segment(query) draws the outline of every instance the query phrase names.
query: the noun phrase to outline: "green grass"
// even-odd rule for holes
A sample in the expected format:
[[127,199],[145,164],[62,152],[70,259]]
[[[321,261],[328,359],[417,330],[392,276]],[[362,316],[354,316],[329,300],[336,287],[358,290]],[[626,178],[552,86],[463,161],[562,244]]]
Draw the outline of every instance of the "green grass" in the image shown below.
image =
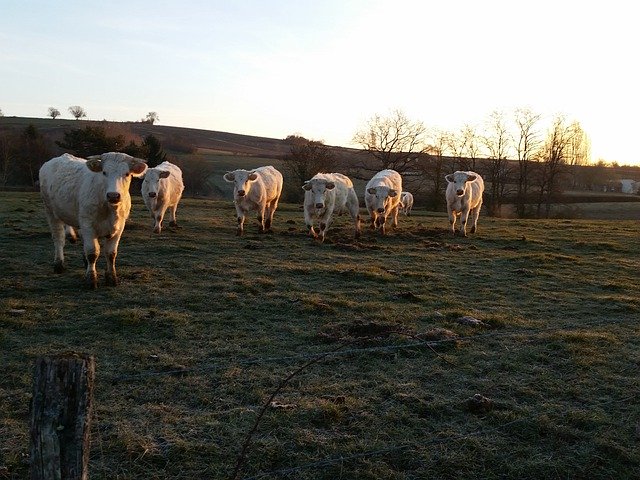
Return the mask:
[[[258,235],[255,221],[248,222],[245,237],[237,238],[232,201],[184,199],[177,213],[181,227],[155,235],[141,199],[135,196],[132,214],[122,239],[118,261],[121,286],[85,291],[80,246],[66,245],[68,271],[60,276],[52,273],[53,248],[38,194],[0,192],[0,366],[0,478],[26,479],[28,470],[28,414],[34,360],[41,355],[73,350],[95,354],[97,365],[90,476],[95,479],[229,479],[244,440],[263,405],[285,377],[317,355],[343,346],[347,352],[320,360],[292,378],[267,410],[252,439],[240,478],[350,479],[637,478],[640,474],[639,438],[640,286],[638,281],[640,225],[634,221],[480,219],[479,234],[465,239],[448,235],[445,215],[417,210],[412,217],[400,217],[400,227],[383,238],[368,232],[355,242],[347,216],[338,217],[324,245],[307,238],[299,205],[283,204],[276,214],[273,235]],[[467,400],[478,392],[492,401],[487,411],[473,411]],[[477,318],[485,324],[476,327],[457,322],[462,315]]]

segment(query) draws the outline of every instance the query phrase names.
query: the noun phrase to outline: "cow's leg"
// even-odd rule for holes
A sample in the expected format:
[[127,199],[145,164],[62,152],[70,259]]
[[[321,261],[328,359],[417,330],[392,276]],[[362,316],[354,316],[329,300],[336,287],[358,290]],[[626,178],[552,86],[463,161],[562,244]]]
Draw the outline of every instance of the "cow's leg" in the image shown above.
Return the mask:
[[370,228],[371,230],[375,230],[377,227],[377,215],[374,210],[370,209],[369,211],[370,217]]
[[265,216],[267,212],[266,203],[263,205],[258,207],[258,211],[259,213],[257,219],[258,219],[259,227],[258,232],[260,233],[264,233],[266,232],[265,227]]
[[94,237],[93,232],[85,232],[83,229],[84,243],[84,254],[87,264],[87,268],[85,274],[85,280],[88,286],[93,289],[97,289],[97,277],[96,264],[100,251],[99,241]]
[[448,205],[447,207],[449,223],[450,223],[450,228],[451,232],[455,237],[455,230],[456,214],[455,210],[454,210]]
[[469,214],[469,208],[467,207],[462,209],[459,230],[460,235],[466,237],[466,227],[467,221]]
[[118,279],[116,271],[115,263],[117,255],[117,250],[123,229],[122,229],[112,237],[106,240],[104,250],[105,250],[106,268],[105,279],[107,285],[114,286],[118,285]]
[[69,242],[74,244],[77,243],[78,238],[77,233],[73,227],[68,225],[65,225],[66,238],[70,241]]
[[162,224],[166,210],[166,206],[161,206],[156,212],[155,216],[155,220],[154,233],[161,233],[162,228]]
[[399,208],[397,205],[391,213],[393,217],[392,223],[392,227],[397,228],[398,224],[398,220]]
[[271,203],[268,209],[267,216],[265,220],[265,229],[270,232],[272,227],[273,218],[278,205],[278,199],[277,199],[272,202]]
[[320,219],[320,241],[324,243],[325,236],[333,217],[333,209],[326,208],[324,212]]
[[238,236],[242,236],[244,232],[245,212],[237,206],[236,205],[237,223],[237,231],[236,235]]
[[386,233],[385,222],[386,224],[386,215],[383,214],[378,217],[378,222],[380,230],[381,235],[385,235]]
[[361,228],[360,221],[361,223],[361,218],[359,214],[359,207],[356,203],[349,206],[349,212],[352,219],[354,223],[354,237],[359,238],[361,234]]
[[472,223],[470,233],[476,233],[477,229],[477,224],[481,207],[481,203],[480,203],[473,209],[472,214]]
[[54,273],[61,273],[65,270],[64,261],[65,230],[65,224],[61,221],[49,215],[47,217],[49,224],[54,245]]
[[314,238],[317,238],[317,235],[314,229],[314,221],[312,213],[310,213],[305,207],[304,214],[305,223],[308,229],[308,235]]
[[171,219],[169,225],[172,227],[176,227],[178,226],[176,216],[177,207],[177,203],[170,207],[170,215]]

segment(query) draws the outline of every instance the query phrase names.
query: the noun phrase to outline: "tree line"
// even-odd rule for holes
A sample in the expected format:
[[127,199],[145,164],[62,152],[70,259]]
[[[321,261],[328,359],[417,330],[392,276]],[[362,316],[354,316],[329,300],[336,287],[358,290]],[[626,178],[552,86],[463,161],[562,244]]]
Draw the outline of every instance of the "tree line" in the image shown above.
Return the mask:
[[[503,112],[495,111],[490,114],[481,128],[466,124],[456,132],[427,127],[421,122],[410,119],[400,110],[393,111],[388,115],[374,115],[353,135],[353,142],[363,150],[358,159],[343,165],[343,172],[357,178],[368,179],[373,172],[388,168],[396,170],[403,175],[405,185],[428,209],[439,210],[444,207],[445,175],[456,170],[472,170],[482,175],[486,183],[485,202],[489,215],[500,215],[504,203],[514,203],[517,216],[549,217],[553,203],[567,186],[576,182],[571,167],[588,165],[590,161],[590,140],[578,121],[568,121],[564,115],[555,115],[550,125],[544,125],[542,116],[528,109],[517,109],[509,115]],[[295,134],[284,139],[290,143],[291,153],[284,157],[284,161],[291,173],[302,182],[318,172],[329,172],[335,167],[336,161],[331,148],[318,141],[308,140]]]

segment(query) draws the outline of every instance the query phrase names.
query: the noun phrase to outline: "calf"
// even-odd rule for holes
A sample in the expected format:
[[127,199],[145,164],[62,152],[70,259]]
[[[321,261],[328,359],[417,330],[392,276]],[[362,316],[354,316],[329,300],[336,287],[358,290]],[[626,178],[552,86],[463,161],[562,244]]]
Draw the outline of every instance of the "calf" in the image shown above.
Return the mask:
[[181,169],[177,166],[167,161],[166,161],[153,168],[149,168],[144,175],[141,191],[143,198],[145,204],[149,210],[154,221],[154,233],[161,233],[163,219],[166,211],[170,209],[171,220],[169,226],[177,226],[176,213],[177,207],[182,195],[184,188]]
[[248,211],[258,210],[259,233],[271,232],[272,221],[282,192],[283,180],[282,174],[272,166],[263,166],[250,171],[240,169],[225,173],[223,179],[234,184],[234,202],[236,209],[238,226],[237,231],[238,237],[244,233],[244,227],[245,217]]
[[483,200],[484,184],[482,177],[477,173],[470,171],[457,171],[444,177],[448,183],[446,190],[446,197],[448,216],[451,227],[451,231],[455,236],[455,225],[456,217],[460,214],[459,234],[466,237],[466,226],[469,215],[471,215],[471,227],[470,232],[474,234],[477,230],[477,222],[482,204]]
[[100,252],[99,239],[104,239],[104,247],[106,260],[106,283],[114,286],[118,283],[115,265],[118,246],[131,206],[129,190],[132,176],[140,177],[146,172],[147,166],[144,160],[135,158],[123,153],[112,152],[90,157],[86,160],[67,154],[52,159],[44,163],[39,172],[40,189],[54,244],[54,272],[59,273],[65,270],[64,261],[65,228],[70,235],[74,228],[81,228],[86,266],[85,280],[92,289],[97,288],[96,262]]
[[399,173],[394,170],[386,169],[375,174],[368,182],[365,189],[365,201],[366,207],[370,215],[371,225],[371,229],[379,229],[383,236],[385,233],[385,224],[388,216],[392,215],[393,221],[392,226],[397,228],[397,219],[400,206],[400,194],[402,190],[402,179]]
[[414,201],[414,199],[413,195],[409,192],[405,192],[407,191],[401,193],[401,210],[406,216],[410,216]]
[[[305,222],[309,230],[309,234],[315,238],[319,237],[321,242],[325,240],[325,235],[333,219],[334,214],[339,214],[345,211],[349,213],[354,222],[355,232],[355,238],[359,238],[360,230],[359,201],[355,192],[352,181],[345,175],[338,173],[318,173],[311,179],[305,182],[302,188],[305,190],[304,205],[304,214]],[[319,236],[314,229],[314,219],[319,220]]]

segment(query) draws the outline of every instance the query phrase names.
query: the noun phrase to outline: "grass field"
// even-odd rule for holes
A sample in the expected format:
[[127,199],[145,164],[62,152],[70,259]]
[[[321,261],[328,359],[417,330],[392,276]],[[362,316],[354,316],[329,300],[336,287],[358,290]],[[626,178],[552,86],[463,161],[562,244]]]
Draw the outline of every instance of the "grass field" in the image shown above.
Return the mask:
[[[121,286],[90,291],[84,288],[80,246],[67,245],[67,273],[52,274],[53,249],[38,194],[0,192],[0,417],[0,479],[28,478],[28,416],[34,360],[40,355],[71,351],[94,353],[97,364],[91,459],[91,479],[230,479],[242,447],[263,408],[280,385],[250,440],[238,478],[343,479],[640,479],[640,223],[633,221],[480,219],[478,235],[467,238],[449,237],[445,216],[418,210],[384,238],[367,231],[359,241],[352,239],[348,216],[339,217],[323,245],[306,237],[300,206],[284,204],[276,214],[273,235],[258,235],[254,220],[243,238],[234,237],[236,226],[231,201],[185,199],[177,212],[181,227],[155,236],[140,197],[134,197],[133,212],[122,239],[118,263]],[[317,359],[282,385],[289,374]],[[476,325],[459,320],[466,316],[483,322]]]

